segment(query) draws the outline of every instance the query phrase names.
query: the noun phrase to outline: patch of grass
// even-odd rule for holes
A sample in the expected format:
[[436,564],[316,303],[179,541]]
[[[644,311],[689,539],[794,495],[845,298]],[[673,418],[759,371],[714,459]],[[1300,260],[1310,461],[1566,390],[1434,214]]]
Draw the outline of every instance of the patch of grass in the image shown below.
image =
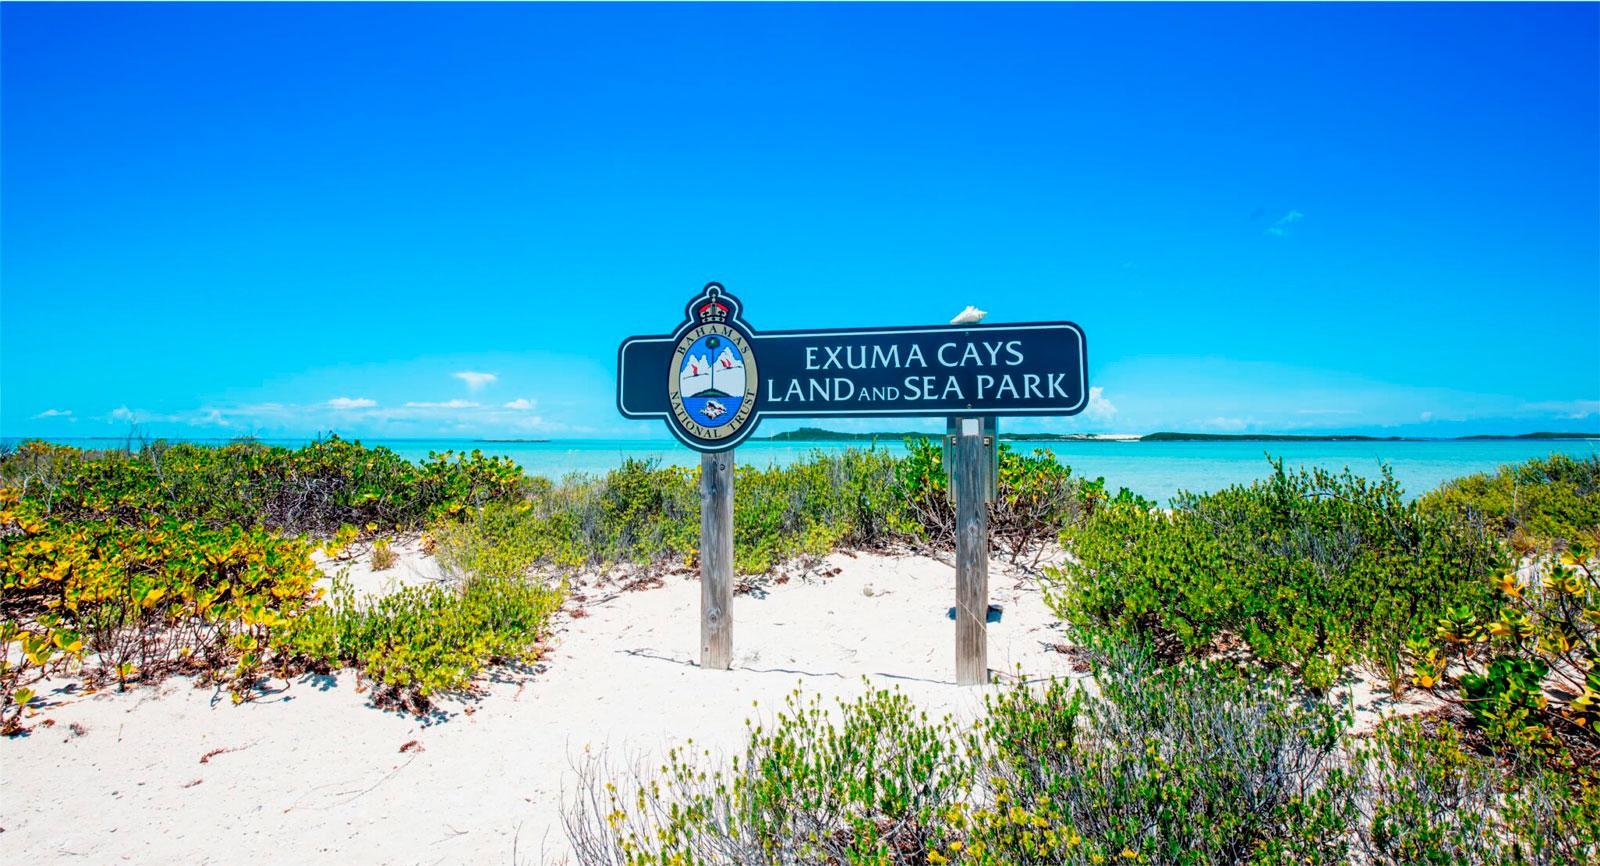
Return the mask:
[[389,539],[379,538],[374,541],[371,554],[371,566],[374,571],[382,571],[393,567],[398,561],[398,555],[394,550]]

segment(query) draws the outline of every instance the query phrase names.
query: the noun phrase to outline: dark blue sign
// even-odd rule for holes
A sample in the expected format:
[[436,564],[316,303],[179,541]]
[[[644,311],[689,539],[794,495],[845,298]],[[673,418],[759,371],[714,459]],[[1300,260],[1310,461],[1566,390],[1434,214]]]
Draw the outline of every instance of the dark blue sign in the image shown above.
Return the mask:
[[1085,335],[1077,325],[1067,322],[755,332],[742,318],[739,301],[714,282],[687,305],[685,320],[672,335],[628,338],[619,349],[618,406],[626,418],[664,417],[679,440],[699,451],[725,451],[750,435],[762,417],[867,417],[1073,415],[1083,410],[1088,400]]

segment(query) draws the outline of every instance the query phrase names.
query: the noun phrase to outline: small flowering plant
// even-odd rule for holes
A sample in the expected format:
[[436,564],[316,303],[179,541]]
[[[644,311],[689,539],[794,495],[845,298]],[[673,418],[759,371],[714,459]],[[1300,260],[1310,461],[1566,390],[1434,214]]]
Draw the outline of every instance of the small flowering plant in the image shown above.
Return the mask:
[[1562,740],[1591,750],[1600,748],[1600,668],[1600,571],[1589,548],[1576,542],[1564,551],[1547,553],[1493,579],[1495,604],[1486,614],[1465,606],[1450,609],[1439,621],[1433,641],[1413,642],[1414,684],[1431,690],[1445,682],[1453,668],[1461,672],[1454,680],[1462,703],[1492,737],[1514,745],[1531,746]]

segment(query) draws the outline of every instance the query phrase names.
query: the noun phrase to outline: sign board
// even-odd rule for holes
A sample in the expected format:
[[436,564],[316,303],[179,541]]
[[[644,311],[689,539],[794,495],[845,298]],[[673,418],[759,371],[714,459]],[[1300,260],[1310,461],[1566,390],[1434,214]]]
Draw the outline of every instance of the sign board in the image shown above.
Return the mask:
[[744,320],[741,302],[717,283],[709,283],[685,308],[684,319],[670,335],[630,337],[619,348],[617,401],[620,412],[628,418],[663,418],[680,441],[701,452],[701,667],[728,670],[732,661],[734,447],[753,433],[762,417],[889,417],[948,416],[944,459],[951,472],[950,490],[955,503],[956,593],[956,680],[963,685],[988,684],[986,625],[988,610],[988,507],[998,483],[998,415],[1075,415],[1088,404],[1084,332],[1071,322],[772,331],[757,332]]
[[715,282],[688,303],[683,321],[671,335],[631,337],[619,349],[618,408],[626,418],[663,418],[682,443],[702,452],[725,451],[747,438],[764,417],[1060,416],[1077,414],[1087,405],[1086,348],[1083,330],[1069,322],[770,331],[756,331],[743,319],[741,302]]

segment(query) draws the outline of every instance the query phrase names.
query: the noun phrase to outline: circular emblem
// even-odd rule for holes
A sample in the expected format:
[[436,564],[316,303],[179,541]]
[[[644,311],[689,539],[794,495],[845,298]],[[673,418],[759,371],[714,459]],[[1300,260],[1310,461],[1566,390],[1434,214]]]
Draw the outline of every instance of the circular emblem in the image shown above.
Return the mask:
[[667,372],[669,401],[673,421],[689,436],[707,444],[732,440],[754,414],[758,381],[756,362],[749,338],[734,324],[729,308],[714,289],[702,301],[690,326],[675,346]]

